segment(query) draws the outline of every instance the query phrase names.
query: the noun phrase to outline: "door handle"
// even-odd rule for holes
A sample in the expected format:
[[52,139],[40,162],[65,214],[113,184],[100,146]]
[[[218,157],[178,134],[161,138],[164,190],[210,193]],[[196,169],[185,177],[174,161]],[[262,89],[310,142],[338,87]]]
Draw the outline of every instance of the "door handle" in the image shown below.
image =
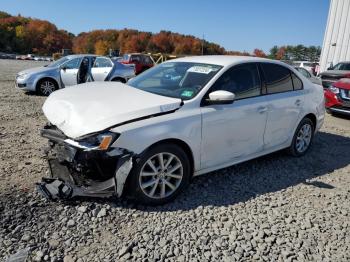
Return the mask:
[[261,114],[265,113],[267,111],[267,107],[265,106],[261,106],[257,108],[257,111]]
[[295,102],[296,107],[297,106],[300,106],[301,104],[301,100],[299,99],[298,98]]

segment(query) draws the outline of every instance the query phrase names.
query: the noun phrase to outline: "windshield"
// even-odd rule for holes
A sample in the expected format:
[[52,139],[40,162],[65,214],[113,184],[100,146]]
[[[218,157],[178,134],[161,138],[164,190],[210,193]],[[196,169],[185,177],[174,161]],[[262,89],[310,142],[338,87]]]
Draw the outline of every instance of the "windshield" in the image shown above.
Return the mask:
[[350,63],[339,63],[333,67],[333,70],[350,70]]
[[57,67],[61,65],[65,62],[69,60],[69,58],[67,57],[63,57],[49,64],[48,67]]
[[187,100],[193,98],[217,73],[223,66],[209,64],[182,62],[167,62],[148,70],[136,77],[128,81],[128,85],[149,92],[170,97],[179,98],[183,100]]

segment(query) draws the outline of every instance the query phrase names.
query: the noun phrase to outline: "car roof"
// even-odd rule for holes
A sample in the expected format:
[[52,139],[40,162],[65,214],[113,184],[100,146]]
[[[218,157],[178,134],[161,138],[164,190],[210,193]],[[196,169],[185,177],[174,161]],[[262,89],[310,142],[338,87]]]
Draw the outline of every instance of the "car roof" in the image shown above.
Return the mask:
[[96,57],[99,55],[89,54],[74,54],[72,55],[67,55],[66,57],[70,59],[80,57],[87,57],[85,56],[92,57]]
[[213,64],[223,66],[229,66],[235,64],[247,62],[270,62],[279,64],[283,65],[287,65],[286,64],[278,61],[264,58],[245,56],[220,55],[209,55],[205,56],[197,56],[185,57],[174,59],[167,61],[168,62],[176,61],[177,62],[192,62],[196,63]]

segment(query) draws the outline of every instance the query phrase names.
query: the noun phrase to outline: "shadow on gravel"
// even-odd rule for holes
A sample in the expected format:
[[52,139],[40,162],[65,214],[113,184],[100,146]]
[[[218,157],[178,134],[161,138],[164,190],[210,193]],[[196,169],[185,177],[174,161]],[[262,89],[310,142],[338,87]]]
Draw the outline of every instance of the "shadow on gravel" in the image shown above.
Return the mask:
[[335,187],[331,185],[327,184],[323,182],[317,181],[313,181],[309,182],[305,181],[304,183],[303,181],[303,184],[313,186],[320,188],[329,189],[334,189]]
[[313,145],[304,157],[295,158],[288,155],[283,151],[276,152],[263,157],[240,164],[195,178],[188,189],[174,201],[163,206],[157,207],[149,207],[137,206],[136,208],[143,210],[162,211],[187,210],[196,208],[200,206],[227,206],[246,201],[261,195],[278,191],[303,183],[307,185],[330,190],[336,188],[332,185],[317,181],[309,181],[327,174],[337,169],[340,169],[350,164],[350,156],[349,152],[350,144],[350,138],[338,135],[323,132],[319,132],[315,137]]

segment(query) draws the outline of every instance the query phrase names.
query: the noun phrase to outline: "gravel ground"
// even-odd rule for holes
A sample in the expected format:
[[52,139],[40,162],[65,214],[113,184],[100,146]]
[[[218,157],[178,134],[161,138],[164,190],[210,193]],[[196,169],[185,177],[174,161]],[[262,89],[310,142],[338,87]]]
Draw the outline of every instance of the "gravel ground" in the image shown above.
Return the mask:
[[169,204],[159,207],[136,206],[131,202],[111,199],[107,200],[81,199],[68,202],[48,202],[35,192],[34,183],[47,174],[48,167],[43,158],[42,146],[46,144],[45,139],[40,138],[39,131],[46,121],[40,109],[45,98],[23,93],[13,87],[14,76],[20,69],[34,66],[40,63],[0,60],[0,211],[0,259],[4,260],[18,251],[28,255],[28,261],[169,261],[350,261],[350,153],[350,118],[326,116],[325,127],[316,135],[312,149],[303,158],[294,158],[280,152],[196,178],[185,193]]

